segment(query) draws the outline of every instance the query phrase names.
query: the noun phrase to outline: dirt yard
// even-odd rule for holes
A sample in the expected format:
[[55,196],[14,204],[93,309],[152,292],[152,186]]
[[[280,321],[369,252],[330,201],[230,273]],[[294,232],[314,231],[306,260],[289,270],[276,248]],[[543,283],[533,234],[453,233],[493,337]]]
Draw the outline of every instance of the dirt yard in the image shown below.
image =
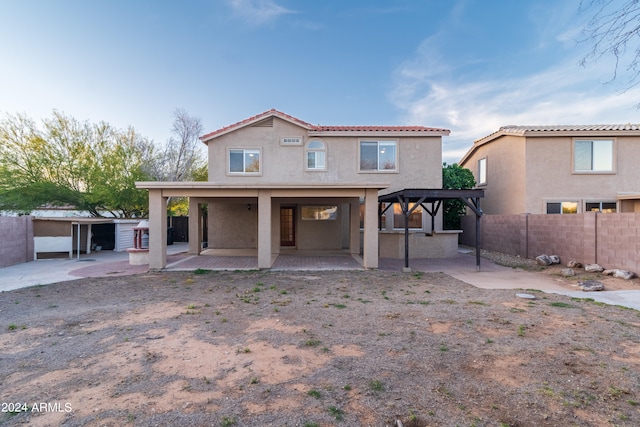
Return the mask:
[[[634,310],[600,304],[588,299],[576,299],[531,290],[480,290],[441,273],[338,272],[197,272],[189,273],[151,273],[134,276],[81,280],[0,293],[0,425],[59,426],[395,426],[458,426],[640,426],[640,313]],[[520,292],[534,295],[535,299],[519,298]],[[639,288],[637,279],[624,285]]]

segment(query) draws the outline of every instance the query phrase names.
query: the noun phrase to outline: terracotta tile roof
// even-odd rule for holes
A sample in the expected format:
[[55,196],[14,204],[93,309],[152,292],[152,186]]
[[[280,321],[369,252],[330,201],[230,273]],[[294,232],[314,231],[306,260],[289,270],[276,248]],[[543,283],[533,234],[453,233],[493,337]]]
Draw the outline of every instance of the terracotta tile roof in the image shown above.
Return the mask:
[[557,131],[559,132],[574,131],[640,131],[640,125],[628,123],[629,124],[606,124],[584,125],[555,125],[533,126],[516,126],[512,125],[502,126],[497,133],[502,132],[516,133],[535,132],[552,132]]
[[421,126],[326,126],[318,125],[314,127],[316,131],[339,132],[449,132],[449,129],[437,128],[432,128]]
[[379,132],[396,132],[443,133],[447,134],[451,131],[441,128],[432,128],[421,126],[331,126],[313,125],[297,118],[274,109],[272,109],[204,135],[199,139],[204,142],[232,131],[261,121],[270,117],[274,116],[298,125],[310,131],[321,132],[351,132],[356,133]]
[[604,124],[582,125],[508,125],[500,127],[498,130],[486,136],[475,140],[473,145],[460,161],[459,163],[462,167],[479,146],[487,144],[505,135],[534,137],[537,136],[557,136],[584,135],[589,136],[589,134],[596,136],[633,135],[635,136],[640,134],[640,124],[628,124]]
[[314,128],[314,126],[301,120],[287,114],[281,112],[275,109],[272,109],[248,118],[241,121],[219,129],[210,133],[201,136],[200,139],[204,142],[215,137],[256,122],[271,116],[276,116],[297,124],[308,129]]

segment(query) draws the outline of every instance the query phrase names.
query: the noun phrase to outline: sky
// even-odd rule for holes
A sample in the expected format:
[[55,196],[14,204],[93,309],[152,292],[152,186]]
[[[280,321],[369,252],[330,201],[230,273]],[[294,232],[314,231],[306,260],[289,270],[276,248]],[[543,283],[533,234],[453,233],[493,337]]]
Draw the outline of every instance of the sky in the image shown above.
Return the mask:
[[107,122],[119,128],[133,127],[141,134],[161,144],[171,137],[174,110],[178,107],[201,119],[205,134],[273,108],[316,125],[415,125],[451,129],[451,135],[443,138],[443,162],[456,163],[475,141],[507,125],[615,124],[640,122],[640,88],[626,89],[620,80],[610,82],[614,70],[611,58],[579,65],[591,46],[580,41],[592,10],[582,10],[580,0],[77,0],[0,0],[0,115],[25,114],[37,121],[51,117],[54,109],[82,121]]

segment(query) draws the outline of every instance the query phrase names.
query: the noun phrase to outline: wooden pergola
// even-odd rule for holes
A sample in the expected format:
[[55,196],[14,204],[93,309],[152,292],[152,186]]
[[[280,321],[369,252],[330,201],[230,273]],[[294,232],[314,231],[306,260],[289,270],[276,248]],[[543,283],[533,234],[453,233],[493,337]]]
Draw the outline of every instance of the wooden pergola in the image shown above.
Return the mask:
[[[404,189],[402,190],[379,196],[378,198],[379,208],[379,218],[394,203],[399,203],[405,218],[404,224],[405,244],[405,252],[404,250],[405,261],[404,268],[409,269],[409,217],[419,205],[431,216],[431,227],[432,233],[435,228],[435,218],[441,206],[443,200],[460,200],[476,214],[476,236],[475,240],[476,256],[476,265],[478,272],[480,269],[480,251],[479,247],[480,225],[480,218],[482,215],[482,211],[480,207],[480,198],[484,197],[484,190],[478,189]],[[387,207],[382,210],[382,203],[388,203]],[[430,207],[426,206],[430,203]]]

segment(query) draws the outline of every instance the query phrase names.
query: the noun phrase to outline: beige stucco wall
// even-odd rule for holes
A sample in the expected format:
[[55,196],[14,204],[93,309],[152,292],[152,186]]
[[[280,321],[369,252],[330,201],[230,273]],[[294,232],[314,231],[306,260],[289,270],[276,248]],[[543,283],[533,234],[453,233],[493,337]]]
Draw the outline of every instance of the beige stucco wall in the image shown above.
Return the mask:
[[[384,193],[410,188],[442,188],[442,138],[438,136],[394,136],[387,133],[371,135],[363,138],[369,140],[393,140],[397,142],[397,172],[359,172],[359,138],[355,136],[333,135],[312,136],[305,128],[273,116],[272,126],[248,126],[218,137],[208,142],[209,170],[209,181],[216,184],[266,184],[270,185],[349,184],[390,184]],[[348,247],[350,239],[349,210],[349,199],[331,198],[290,199],[272,199],[272,244],[274,253],[279,252],[279,206],[283,204],[296,206],[296,249],[338,249]],[[257,212],[247,210],[247,204],[256,203],[255,199],[209,204],[209,246],[221,248],[254,248],[257,244]],[[228,173],[229,149],[261,149],[261,173],[257,175],[233,175]],[[318,171],[306,170],[306,144],[312,139],[320,139],[326,146],[326,170]],[[300,218],[302,205],[328,205],[339,205],[338,218],[334,221],[305,221]],[[302,145],[281,145],[283,137],[298,137],[302,139]],[[430,218],[425,212],[423,221],[430,232]],[[436,229],[441,229],[441,215],[438,214]]]
[[486,184],[476,186],[486,192],[481,202],[481,206],[485,214],[509,213],[513,214],[522,212],[525,208],[525,193],[526,189],[525,178],[525,149],[524,138],[513,136],[503,136],[488,144],[481,145],[461,166],[471,170],[477,183],[479,179],[478,162],[481,158],[486,158],[487,172]]
[[[323,249],[340,249],[348,247],[349,229],[343,222],[348,221],[349,209],[349,204],[342,199],[315,198],[301,199],[274,198],[272,202],[272,219],[271,223],[272,253],[279,253],[280,237],[280,206],[294,206],[295,210],[296,249],[302,250]],[[257,248],[257,241],[258,231],[257,224],[258,218],[257,205],[254,200],[244,200],[238,201],[230,201],[210,203],[209,228],[209,247],[222,248]],[[302,219],[301,211],[303,206],[325,206],[334,205],[339,206],[336,220],[316,221]]]
[[[614,173],[585,174],[573,172],[572,151],[574,137],[570,135],[537,137],[511,136],[501,136],[490,142],[479,147],[462,165],[472,170],[477,180],[477,161],[483,157],[487,157],[487,185],[477,187],[485,189],[485,196],[481,203],[484,213],[504,215],[526,213],[539,214],[546,213],[546,202],[551,201],[575,201],[579,203],[579,212],[584,211],[586,202],[616,202],[618,193],[625,192],[640,192],[640,171],[637,167],[637,160],[640,156],[640,137],[614,137]],[[633,211],[636,206],[632,203],[620,203],[618,207],[619,211]],[[605,135],[579,135],[579,139],[600,138],[612,138]]]
[[257,248],[258,227],[257,200],[243,200],[241,201],[217,202],[209,203],[208,228],[208,243],[210,247],[225,249],[252,248]]
[[[209,168],[209,181],[221,184],[236,184],[260,182],[278,184],[339,183],[388,183],[392,185],[384,192],[390,192],[406,188],[441,188],[442,137],[429,137],[372,135],[365,139],[380,140],[394,140],[398,142],[398,171],[390,173],[384,172],[364,173],[358,172],[358,157],[359,138],[351,136],[308,136],[306,130],[287,121],[274,117],[272,127],[257,126],[241,128],[208,142]],[[262,150],[262,174],[258,176],[233,176],[228,174],[228,148],[257,148]],[[305,171],[305,144],[311,139],[319,139],[326,144],[327,167],[325,171]],[[281,137],[302,137],[303,145],[291,146],[280,145]]]
[[[586,174],[573,172],[572,154],[573,138],[569,136],[561,137],[527,138],[527,199],[526,212],[533,213],[546,213],[546,201],[579,201],[578,212],[583,212],[585,208],[585,203],[601,201],[615,202],[619,192],[638,192],[640,188],[640,171],[637,166],[637,160],[640,155],[640,139],[636,137],[620,137],[614,138],[614,173],[592,173]],[[580,139],[594,137],[587,135],[581,135]]]

